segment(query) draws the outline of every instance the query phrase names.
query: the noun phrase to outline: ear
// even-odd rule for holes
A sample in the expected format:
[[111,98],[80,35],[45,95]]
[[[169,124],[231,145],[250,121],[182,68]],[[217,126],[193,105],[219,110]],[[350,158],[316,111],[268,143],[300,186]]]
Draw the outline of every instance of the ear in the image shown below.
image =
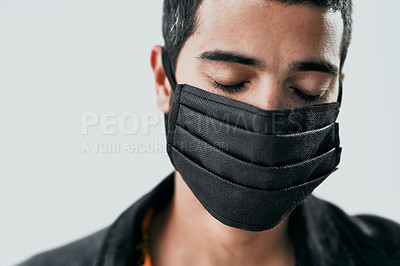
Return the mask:
[[153,70],[155,82],[157,104],[160,110],[165,113],[168,113],[170,109],[170,98],[172,93],[171,86],[165,74],[162,62],[162,47],[159,45],[152,47],[150,60],[151,66]]
[[343,82],[345,77],[345,76],[342,72],[340,77],[341,81],[342,82]]

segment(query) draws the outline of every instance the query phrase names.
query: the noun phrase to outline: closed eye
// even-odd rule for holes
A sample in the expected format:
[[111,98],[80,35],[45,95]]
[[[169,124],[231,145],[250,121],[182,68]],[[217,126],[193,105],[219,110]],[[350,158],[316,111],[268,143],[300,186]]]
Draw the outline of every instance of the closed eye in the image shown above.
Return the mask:
[[326,99],[322,96],[322,94],[315,95],[311,95],[303,92],[303,91],[299,89],[294,87],[290,87],[296,95],[298,97],[302,100],[306,102],[314,102],[322,98]]
[[230,85],[220,83],[216,81],[213,81],[213,85],[217,88],[218,88],[226,92],[231,93],[235,93],[240,91],[244,88],[246,83],[249,83],[249,81],[246,81],[235,84],[228,84]]

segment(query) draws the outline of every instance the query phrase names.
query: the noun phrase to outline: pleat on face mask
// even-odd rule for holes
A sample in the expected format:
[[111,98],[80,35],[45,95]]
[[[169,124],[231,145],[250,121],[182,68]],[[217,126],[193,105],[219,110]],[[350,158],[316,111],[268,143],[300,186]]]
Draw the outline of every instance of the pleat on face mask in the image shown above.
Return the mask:
[[[190,132],[197,137],[214,146],[220,147],[229,154],[243,160],[266,166],[276,166],[294,163],[314,157],[330,150],[334,147],[338,145],[338,124],[334,123],[328,125],[321,128],[296,133],[278,134],[253,132],[235,126],[211,117],[193,110],[181,104],[177,116],[176,125]],[[290,154],[282,152],[290,150]],[[229,112],[224,114],[229,117]],[[310,143],[315,143],[315,145],[310,145]]]
[[244,161],[228,154],[220,149],[205,142],[179,127],[175,131],[175,138],[173,146],[178,151],[199,165],[214,173],[218,173],[220,177],[235,183],[253,188],[274,190],[300,184],[308,180],[330,172],[338,163],[340,152],[340,148],[335,148],[323,154],[301,162],[283,166],[273,167],[266,167]]

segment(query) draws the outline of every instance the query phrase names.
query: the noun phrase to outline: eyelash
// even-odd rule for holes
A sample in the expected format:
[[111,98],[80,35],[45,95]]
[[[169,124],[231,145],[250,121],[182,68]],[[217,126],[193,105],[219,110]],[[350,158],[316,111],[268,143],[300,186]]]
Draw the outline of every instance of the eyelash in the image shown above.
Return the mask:
[[231,85],[227,85],[219,83],[220,82],[213,81],[213,85],[217,88],[218,88],[229,93],[233,93],[238,92],[243,89],[246,83],[249,83],[249,81],[246,81]]
[[[213,85],[217,88],[229,93],[234,93],[238,92],[243,89],[246,83],[250,82],[246,81],[231,85],[227,85],[219,83],[220,82],[213,81]],[[290,87],[296,95],[298,97],[302,100],[306,102],[314,102],[316,101],[322,97],[321,95],[310,95],[303,92],[299,89],[294,87]]]
[[321,95],[310,95],[303,92],[301,90],[294,87],[290,87],[296,95],[298,97],[306,102],[314,102],[321,98],[323,96]]

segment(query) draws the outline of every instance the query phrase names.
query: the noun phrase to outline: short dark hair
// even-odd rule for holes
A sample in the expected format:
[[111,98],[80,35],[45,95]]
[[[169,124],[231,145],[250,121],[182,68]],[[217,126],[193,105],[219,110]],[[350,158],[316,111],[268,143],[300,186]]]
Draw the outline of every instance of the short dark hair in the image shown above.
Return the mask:
[[[162,26],[162,30],[165,43],[164,48],[168,54],[173,71],[175,71],[177,58],[185,42],[195,31],[197,24],[197,10],[202,1],[203,0],[164,0]],[[328,10],[341,12],[344,27],[343,32],[341,48],[341,58],[340,67],[341,69],[346,58],[351,38],[352,26],[352,0],[270,0],[272,1],[290,4],[306,4],[319,7]]]

